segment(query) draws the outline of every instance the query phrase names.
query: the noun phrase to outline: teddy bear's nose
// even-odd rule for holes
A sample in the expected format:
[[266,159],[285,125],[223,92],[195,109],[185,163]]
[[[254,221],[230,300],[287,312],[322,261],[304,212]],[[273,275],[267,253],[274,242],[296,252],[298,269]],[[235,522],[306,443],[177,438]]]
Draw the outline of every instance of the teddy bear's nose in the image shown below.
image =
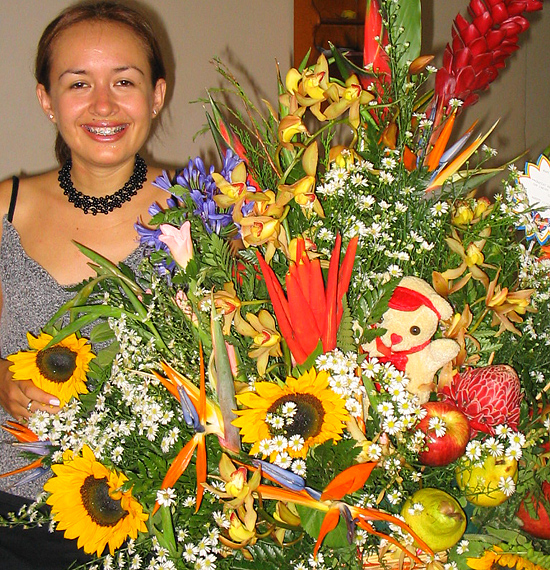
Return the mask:
[[403,339],[403,337],[397,334],[393,333],[392,335],[391,333],[391,341],[392,345],[399,344]]

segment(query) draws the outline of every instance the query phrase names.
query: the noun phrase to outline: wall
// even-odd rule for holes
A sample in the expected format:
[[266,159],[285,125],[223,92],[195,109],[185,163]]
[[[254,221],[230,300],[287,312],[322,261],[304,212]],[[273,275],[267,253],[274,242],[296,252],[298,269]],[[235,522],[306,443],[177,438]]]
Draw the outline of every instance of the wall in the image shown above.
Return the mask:
[[[148,153],[159,163],[181,166],[190,156],[212,154],[212,145],[208,135],[192,140],[205,121],[202,106],[190,102],[204,96],[205,88],[220,85],[220,80],[208,60],[217,55],[230,65],[247,90],[272,101],[276,98],[275,60],[279,61],[283,74],[291,63],[293,30],[293,0],[268,1],[264,0],[146,0],[142,3],[155,11],[165,30],[161,38],[165,44],[170,37],[173,86],[168,106],[163,112],[162,125],[148,147]],[[31,174],[55,167],[53,149],[54,131],[35,100],[32,70],[35,46],[44,26],[67,4],[66,0],[0,0],[0,99],[3,110],[0,131],[0,180],[20,171]],[[550,115],[546,85],[550,78],[550,13],[544,12],[531,15],[532,28],[520,39],[522,47],[511,59],[507,69],[480,102],[466,112],[462,128],[466,128],[474,119],[480,119],[480,129],[486,129],[500,116],[501,122],[489,144],[500,149],[500,159],[508,161],[530,147],[530,158],[535,159],[541,150],[550,143],[549,128]],[[440,64],[444,45],[449,40],[452,21],[458,11],[465,12],[467,1],[423,0],[424,22],[424,53],[435,53],[435,65]]]

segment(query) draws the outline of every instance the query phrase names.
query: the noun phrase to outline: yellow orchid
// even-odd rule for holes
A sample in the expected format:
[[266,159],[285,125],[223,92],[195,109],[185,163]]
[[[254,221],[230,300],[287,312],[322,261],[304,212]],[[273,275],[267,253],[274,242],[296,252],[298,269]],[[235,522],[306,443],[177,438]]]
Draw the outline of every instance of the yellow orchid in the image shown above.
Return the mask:
[[438,294],[445,298],[463,288],[471,278],[473,274],[468,273],[462,277],[457,281],[453,281],[444,277],[441,273],[434,271],[432,273],[432,281],[433,287]]
[[248,501],[249,505],[252,499],[251,495],[257,488],[261,481],[261,472],[255,472],[249,481],[247,477],[249,471],[243,466],[237,467],[226,453],[222,453],[219,464],[219,471],[221,479],[225,482],[225,487],[223,491],[216,487],[211,486],[205,483],[205,488],[220,498],[229,500],[224,503],[226,507],[236,509],[240,507]]
[[278,357],[282,355],[281,346],[280,348],[281,337],[276,328],[275,321],[271,314],[265,310],[261,310],[256,316],[252,313],[246,313],[246,321],[237,313],[235,317],[235,328],[239,334],[253,338],[252,350],[248,353],[248,357],[257,359],[257,367],[259,375],[264,377],[266,370],[269,356]]
[[254,194],[249,191],[246,183],[247,175],[246,164],[241,161],[233,170],[231,174],[231,181],[227,180],[219,174],[214,172],[212,176],[221,194],[215,195],[214,199],[219,207],[224,208],[228,208],[236,204],[242,203],[245,199]]
[[462,262],[458,267],[444,271],[441,275],[444,279],[449,280],[455,279],[459,277],[466,271],[470,273],[474,279],[482,282],[486,289],[489,285],[489,279],[486,273],[479,267],[493,267],[484,263],[484,257],[482,251],[491,232],[491,228],[488,226],[480,232],[480,239],[470,243],[466,249],[464,247],[457,232],[453,228],[452,233],[452,237],[445,238],[445,240],[451,250],[462,258]]
[[360,106],[367,104],[374,99],[374,95],[368,91],[362,89],[360,82],[356,75],[354,73],[346,79],[345,88],[338,92],[339,98],[328,106],[324,111],[324,115],[327,119],[331,120],[340,116],[349,109],[349,122],[352,127],[357,129],[360,122],[360,116],[359,112]]
[[278,132],[279,140],[284,147],[290,149],[294,148],[291,142],[294,136],[300,133],[309,134],[307,128],[300,117],[293,114],[289,114],[282,118],[278,127]]
[[285,78],[285,85],[288,92],[292,93],[296,93],[298,90],[300,82],[303,76],[296,68],[290,68]]
[[321,54],[313,68],[306,68],[301,74],[297,69],[292,69],[286,74],[285,84],[287,92],[282,94],[279,99],[281,104],[288,108],[290,113],[295,115],[302,116],[306,108],[310,108],[312,113],[321,121],[325,121],[326,117],[321,110],[321,104],[328,99],[334,100],[334,98],[338,99],[337,91],[338,91],[337,85],[329,81],[329,70],[328,63],[325,56]]
[[252,515],[248,512],[245,513],[245,521],[241,521],[241,519],[236,512],[232,512],[230,516],[230,525],[228,531],[228,533],[232,540],[238,543],[240,547],[244,545],[252,544],[255,542],[256,532],[255,524],[256,524],[257,515],[254,510]]
[[343,145],[337,145],[330,148],[329,153],[329,163],[335,163],[339,167],[348,170],[360,159],[356,152],[352,149]]
[[[468,334],[468,327],[471,325],[473,318],[469,305],[466,304],[462,313],[456,313],[444,332],[444,337],[453,339],[460,345],[460,351],[453,361],[455,367],[460,367],[466,364],[473,365],[480,359],[479,353],[468,357],[465,340],[466,336],[478,349],[482,348],[479,342],[474,336]],[[438,385],[441,387],[441,379]]]
[[287,249],[286,233],[281,225],[281,219],[268,216],[246,216],[240,220],[241,232],[241,238],[245,247],[264,245],[267,244],[265,252],[265,256],[267,260],[271,259],[277,249],[282,249],[285,253]]
[[[234,316],[240,310],[241,302],[236,293],[235,288],[233,283],[229,282],[224,285],[223,290],[216,291],[212,295],[216,309],[222,316],[224,321],[223,330],[224,335],[229,335]],[[204,303],[208,302],[211,299],[210,292],[203,302]]]
[[521,332],[512,324],[524,322],[521,316],[528,311],[532,312],[536,311],[530,305],[530,297],[536,291],[533,289],[528,289],[511,292],[506,287],[502,288],[498,282],[500,271],[500,267],[495,277],[488,287],[485,302],[486,308],[486,312],[493,311],[492,327],[500,323],[500,327],[497,336],[507,330],[521,336]]
[[223,491],[206,483],[203,485],[208,491],[222,499],[230,499],[224,502],[224,511],[229,513],[230,526],[227,532],[232,543],[226,537],[223,543],[231,548],[238,548],[255,543],[257,514],[254,508],[254,494],[261,482],[261,471],[255,471],[251,478],[247,480],[248,470],[243,466],[237,467],[227,455],[223,452],[219,464],[219,471],[221,479],[226,483]]
[[475,224],[489,215],[493,209],[493,205],[487,197],[474,198],[470,196],[470,197],[466,199],[457,201],[454,206],[451,216],[451,223],[458,227],[462,227]]
[[229,208],[234,206],[233,213],[233,219],[238,223],[242,214],[241,210],[242,204],[246,201],[263,201],[267,200],[263,192],[253,192],[248,189],[247,180],[247,171],[245,162],[240,162],[231,173],[231,181],[227,180],[219,174],[214,172],[212,176],[218,188],[221,193],[214,195],[214,200],[220,208]]
[[315,193],[317,165],[318,161],[318,149],[317,142],[315,141],[308,146],[303,155],[302,160],[305,176],[291,185],[282,184],[278,186],[279,193],[276,200],[280,204],[286,204],[293,198],[300,205],[307,217],[313,210],[319,217],[324,217],[324,211]]

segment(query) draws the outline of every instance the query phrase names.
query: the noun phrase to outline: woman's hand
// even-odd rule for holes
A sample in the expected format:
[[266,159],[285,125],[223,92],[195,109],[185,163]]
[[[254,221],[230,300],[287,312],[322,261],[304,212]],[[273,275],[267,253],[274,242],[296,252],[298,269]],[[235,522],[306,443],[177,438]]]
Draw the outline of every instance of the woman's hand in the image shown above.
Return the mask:
[[12,374],[9,370],[10,362],[5,360],[0,360],[0,403],[5,410],[18,421],[27,420],[34,411],[41,410],[56,414],[59,410],[59,400],[37,387],[29,380],[21,380],[13,381]]

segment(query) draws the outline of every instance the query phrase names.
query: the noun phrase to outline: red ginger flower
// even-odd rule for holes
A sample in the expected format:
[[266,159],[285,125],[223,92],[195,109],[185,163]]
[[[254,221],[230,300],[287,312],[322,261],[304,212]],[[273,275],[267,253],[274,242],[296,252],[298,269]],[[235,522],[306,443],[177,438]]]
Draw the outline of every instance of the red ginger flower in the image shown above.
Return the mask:
[[310,260],[305,250],[304,240],[300,237],[297,242],[296,263],[292,263],[286,277],[286,296],[275,273],[258,252],[257,255],[281,333],[297,363],[302,365],[315,350],[321,339],[324,353],[336,348],[337,331],[343,314],[342,300],[348,289],[357,246],[358,238],[354,237],[350,241],[340,268],[339,267],[341,244],[341,236],[337,235],[329,266],[326,288],[324,284],[319,259]]
[[495,426],[506,424],[516,431],[520,414],[521,391],[519,377],[513,368],[507,365],[491,365],[486,367],[472,368],[455,375],[450,385],[443,388],[442,392],[446,397],[454,402],[457,406],[469,418],[471,428],[493,435]]
[[506,58],[519,48],[517,44],[519,34],[527,30],[530,23],[524,18],[523,13],[540,10],[543,4],[541,0],[471,0],[468,9],[472,22],[470,23],[459,14],[456,18],[452,32],[452,44],[447,44],[444,54],[442,68],[438,70],[435,82],[435,95],[439,110],[446,106],[451,98],[461,99],[465,106],[473,104],[478,100],[477,92],[487,89],[489,85],[498,76],[498,70],[504,67]]

